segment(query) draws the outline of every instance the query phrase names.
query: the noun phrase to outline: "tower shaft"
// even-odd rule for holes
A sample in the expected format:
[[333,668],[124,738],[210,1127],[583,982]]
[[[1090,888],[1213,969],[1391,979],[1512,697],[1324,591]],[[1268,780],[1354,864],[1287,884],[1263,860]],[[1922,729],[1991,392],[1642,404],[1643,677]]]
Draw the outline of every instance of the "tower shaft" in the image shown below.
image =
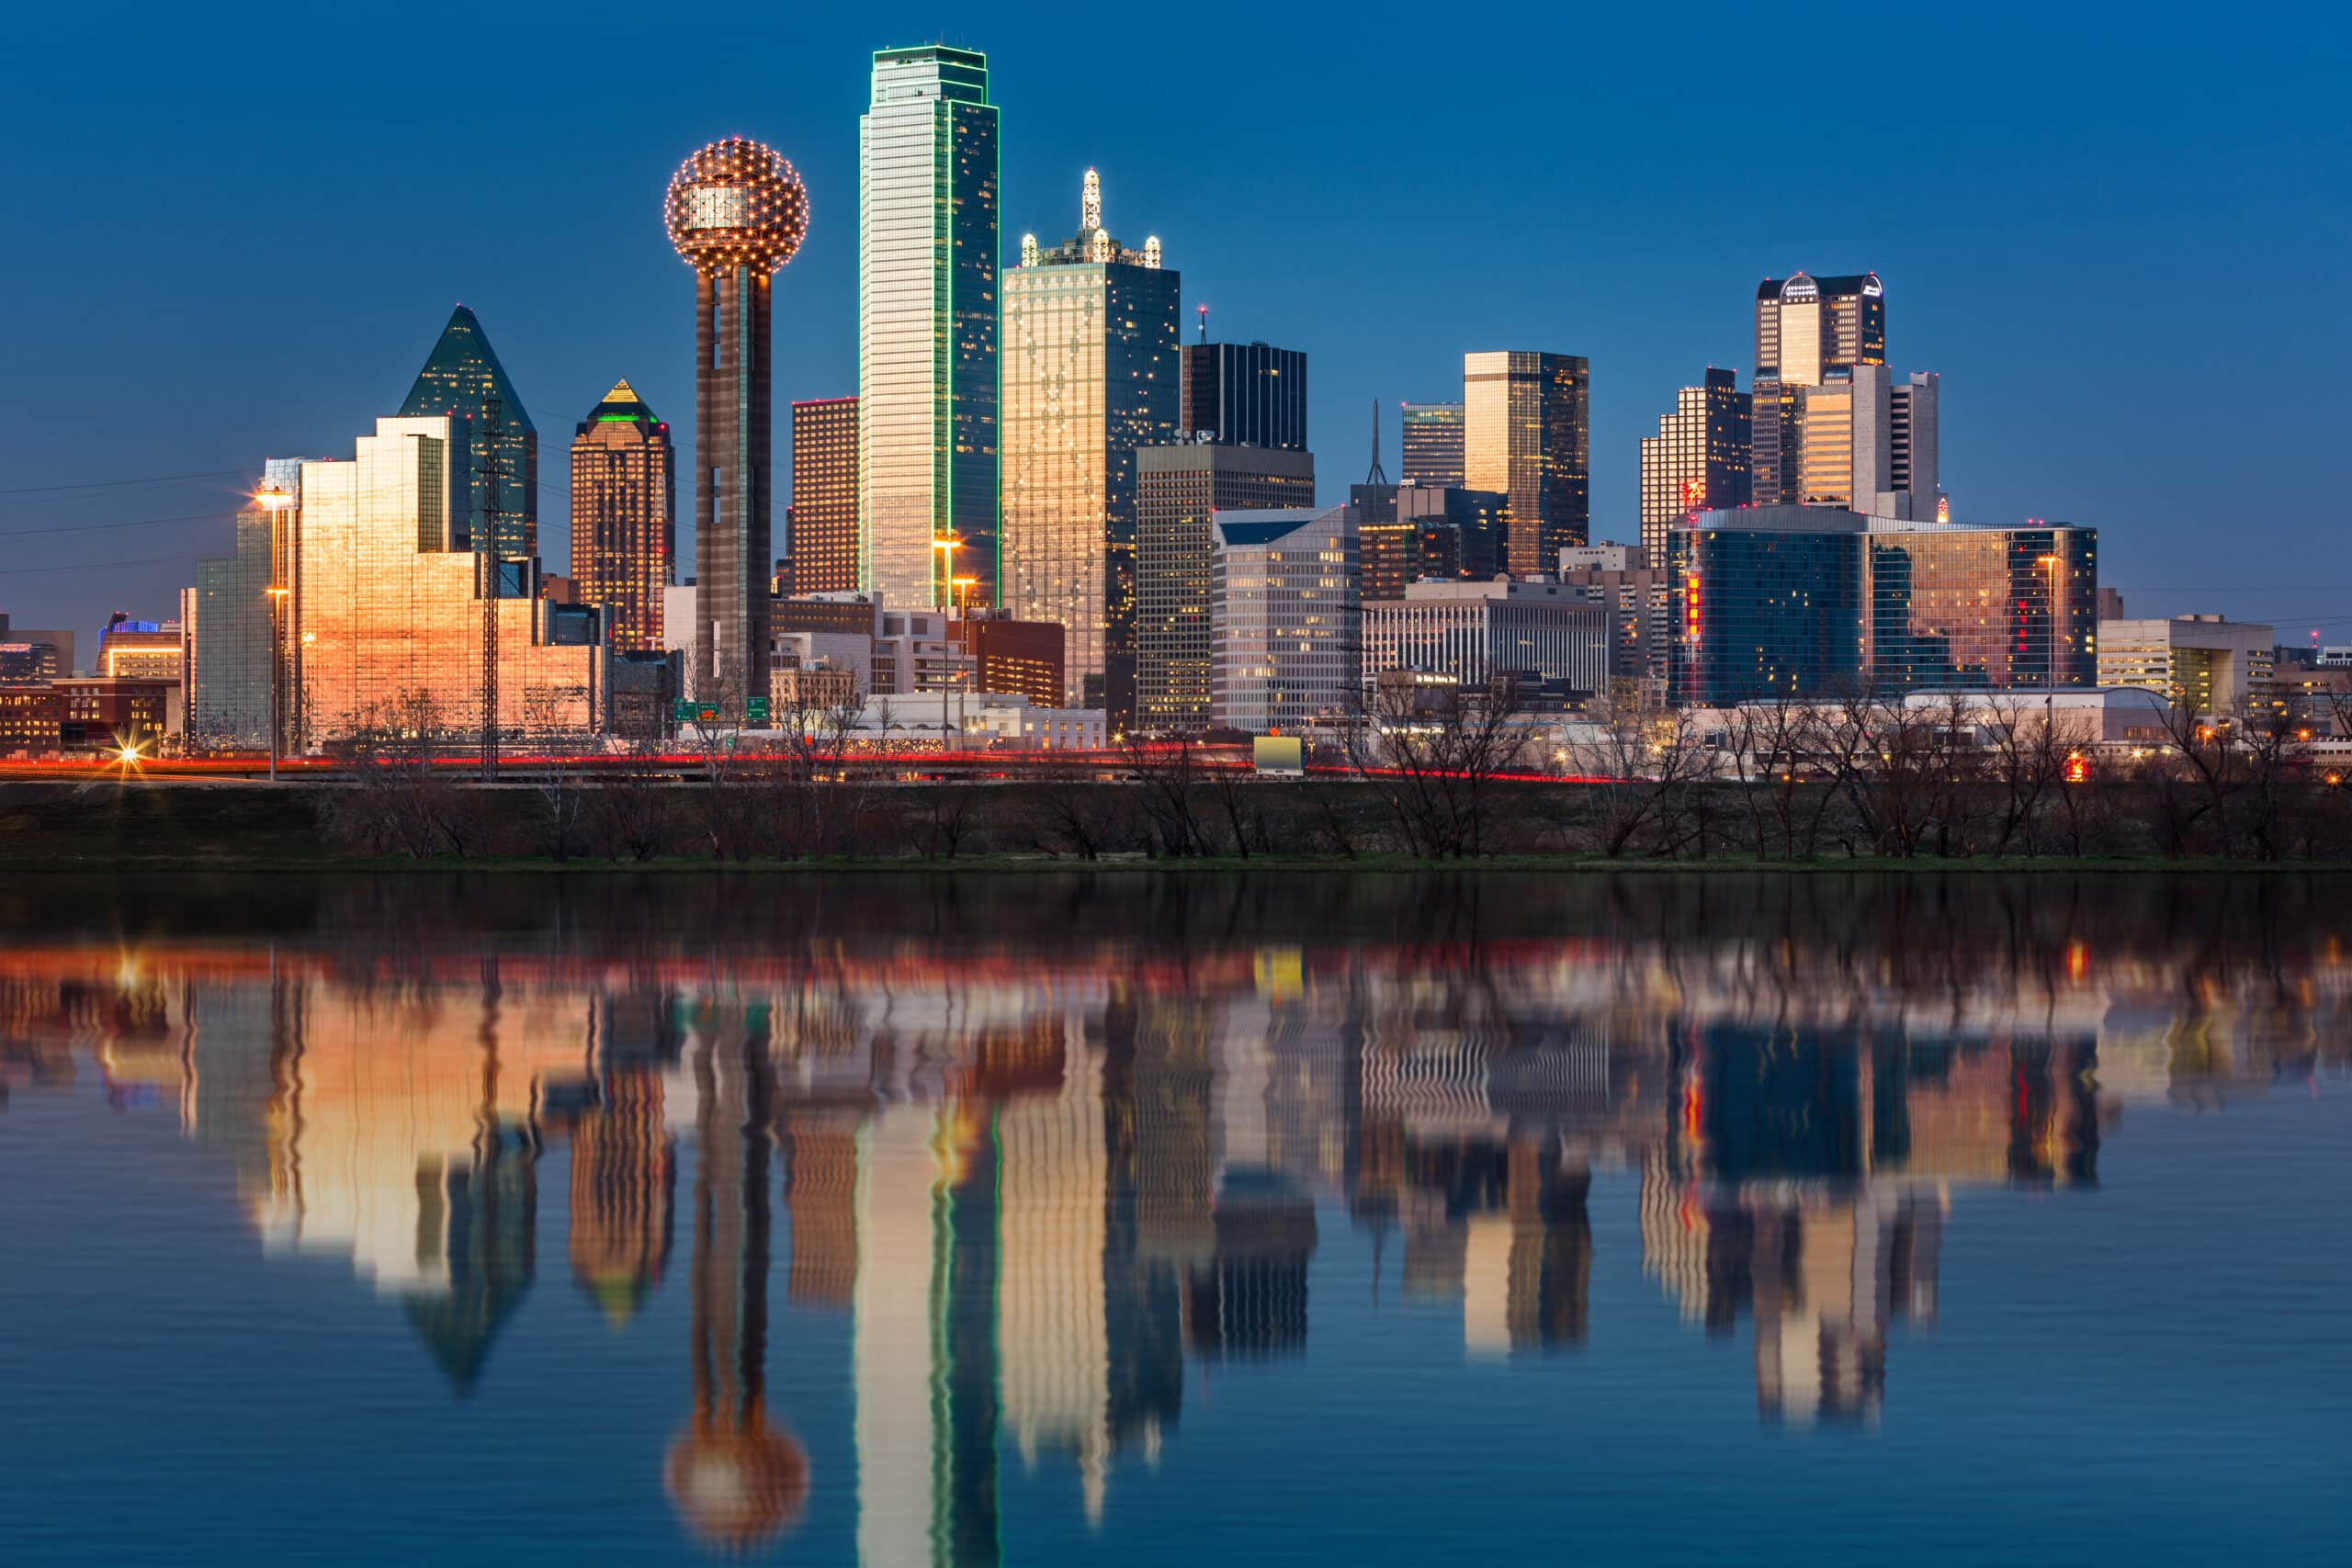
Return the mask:
[[772,276],[763,268],[741,265],[697,275],[695,535],[696,556],[695,662],[688,687],[699,698],[718,701],[739,713],[745,698],[767,696],[769,671],[772,412],[770,388]]

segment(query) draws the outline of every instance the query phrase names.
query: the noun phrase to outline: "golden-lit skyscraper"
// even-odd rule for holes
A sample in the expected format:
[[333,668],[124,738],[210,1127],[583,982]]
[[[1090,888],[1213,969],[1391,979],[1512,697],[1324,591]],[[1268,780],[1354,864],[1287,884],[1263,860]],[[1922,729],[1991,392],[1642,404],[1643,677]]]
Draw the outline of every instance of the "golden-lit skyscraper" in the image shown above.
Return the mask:
[[596,646],[560,640],[577,614],[533,596],[503,570],[493,573],[464,544],[469,483],[463,436],[448,416],[379,419],[374,435],[358,437],[352,460],[304,460],[288,533],[292,567],[287,616],[292,729],[305,745],[374,726],[450,734],[474,733],[481,726],[484,592],[497,592],[498,724],[507,731],[585,731],[598,727]]
[[1833,369],[1886,363],[1884,291],[1875,274],[1818,277],[1799,272],[1785,279],[1766,278],[1758,288],[1754,304],[1756,353],[1752,395],[1751,496],[1755,505],[1798,504],[1803,491],[1804,389],[1818,386]]
[[857,399],[854,396],[793,402],[791,406],[791,500],[789,509],[789,550],[793,570],[792,592],[797,594],[855,592],[859,586],[857,510]]
[[1679,389],[1675,412],[1659,416],[1657,435],[1641,440],[1641,541],[1649,565],[1664,564],[1667,530],[1696,512],[1735,508],[1749,503],[1750,395],[1737,390],[1735,371],[1709,367],[1701,385]]
[[1464,463],[1466,489],[1505,492],[1511,509],[1505,549],[1508,570],[1515,577],[1556,570],[1559,547],[1588,543],[1589,530],[1589,364],[1583,356],[1532,352],[1498,351],[1464,355]]
[[1073,238],[1047,251],[1024,235],[1019,265],[1002,275],[1002,604],[1017,617],[1065,626],[1065,682],[1069,706],[1108,707],[1114,728],[1133,719],[1135,709],[1136,567],[1136,451],[1173,440],[1180,414],[1180,275],[1163,267],[1156,237],[1136,251],[1125,248],[1102,228],[1099,178],[1090,168],[1083,178],[1080,225]]
[[675,458],[668,429],[625,379],[618,381],[577,427],[571,452],[571,563],[581,602],[603,607],[607,641],[616,651],[662,651],[662,590],[675,581]]

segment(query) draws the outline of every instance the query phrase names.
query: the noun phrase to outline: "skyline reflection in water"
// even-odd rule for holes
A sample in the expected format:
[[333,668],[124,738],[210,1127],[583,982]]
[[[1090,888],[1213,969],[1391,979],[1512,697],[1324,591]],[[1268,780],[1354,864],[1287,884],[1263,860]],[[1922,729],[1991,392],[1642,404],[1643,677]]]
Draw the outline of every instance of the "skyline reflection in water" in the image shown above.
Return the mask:
[[[266,1258],[330,1258],[404,1324],[418,1357],[371,1375],[437,1379],[447,1420],[516,1396],[498,1377],[532,1293],[568,1287],[634,1358],[685,1360],[661,1442],[612,1487],[641,1507],[666,1495],[676,1551],[826,1550],[875,1564],[1003,1562],[1020,1477],[1068,1476],[1080,1542],[1098,1540],[1209,1398],[1314,1357],[1334,1311],[1447,1329],[1459,1368],[1611,1353],[1594,1327],[1595,1277],[1636,1269],[1656,1312],[1690,1336],[1739,1340],[1756,1416],[1768,1427],[1880,1424],[1902,1404],[1906,1360],[1934,1355],[1946,1247],[1979,1193],[2097,1189],[2106,1145],[2132,1136],[2133,1105],[2207,1107],[2342,1075],[2352,1018],[2340,878],[1679,876],[1644,878],[612,878],[167,879],[148,888],[37,877],[0,897],[0,1143],[29,1098],[95,1093],[127,1116],[167,1121],[228,1182]],[[822,1430],[770,1388],[780,1330],[830,1324],[845,1347],[846,1408]],[[657,1303],[684,1293],[684,1344],[649,1341]],[[1329,1299],[1337,1248],[1371,1303]]]

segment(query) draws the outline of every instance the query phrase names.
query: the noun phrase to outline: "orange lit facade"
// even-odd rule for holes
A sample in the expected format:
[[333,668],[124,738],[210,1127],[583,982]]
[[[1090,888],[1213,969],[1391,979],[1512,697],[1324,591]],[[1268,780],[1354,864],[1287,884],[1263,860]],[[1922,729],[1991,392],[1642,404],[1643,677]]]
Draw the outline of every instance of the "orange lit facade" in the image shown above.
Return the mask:
[[460,735],[479,730],[481,721],[485,587],[503,588],[497,608],[497,724],[513,733],[581,732],[597,728],[600,647],[552,642],[559,606],[529,595],[529,583],[483,583],[480,558],[462,547],[469,484],[463,438],[447,416],[379,419],[375,435],[359,437],[353,460],[305,460],[292,529],[288,627],[294,731],[305,746],[341,738],[373,725]]
[[860,584],[857,515],[857,398],[844,397],[796,402],[791,405],[791,495],[789,528],[794,594],[856,592]]
[[615,651],[663,651],[663,589],[675,581],[675,457],[668,429],[625,379],[616,383],[577,429],[571,450],[572,560],[578,602],[603,607],[607,639]]

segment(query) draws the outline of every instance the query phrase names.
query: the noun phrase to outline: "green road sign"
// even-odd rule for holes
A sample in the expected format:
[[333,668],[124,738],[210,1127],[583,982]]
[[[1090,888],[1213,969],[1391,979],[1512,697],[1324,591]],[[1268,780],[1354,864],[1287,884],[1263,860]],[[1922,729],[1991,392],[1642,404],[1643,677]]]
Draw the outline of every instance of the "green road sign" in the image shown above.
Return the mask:
[[675,723],[683,724],[692,722],[695,716],[695,707],[692,699],[680,698],[673,700],[673,716]]
[[694,717],[696,722],[707,727],[715,725],[719,721],[720,712],[718,705],[714,703],[705,703],[697,705]]
[[748,724],[764,726],[769,719],[770,703],[767,697],[750,697],[745,702],[745,719]]

